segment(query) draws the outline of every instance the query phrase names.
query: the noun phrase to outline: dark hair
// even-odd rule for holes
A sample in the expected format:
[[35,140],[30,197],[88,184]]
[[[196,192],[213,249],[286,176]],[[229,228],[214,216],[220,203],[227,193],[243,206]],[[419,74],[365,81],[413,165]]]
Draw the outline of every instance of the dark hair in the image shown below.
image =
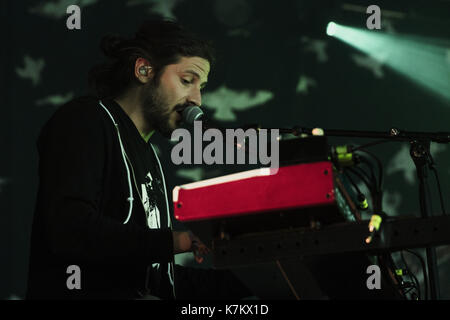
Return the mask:
[[182,57],[190,57],[197,56],[208,60],[211,66],[215,63],[214,50],[210,42],[199,39],[176,22],[168,20],[155,20],[153,21],[147,21],[139,28],[134,37],[130,38],[126,38],[116,35],[108,35],[102,38],[100,48],[109,61],[94,66],[89,72],[88,80],[90,88],[97,97],[102,98],[114,98],[122,94],[135,81],[134,70],[136,60],[140,57],[148,59],[155,73],[155,79],[158,79],[165,66],[175,63]]

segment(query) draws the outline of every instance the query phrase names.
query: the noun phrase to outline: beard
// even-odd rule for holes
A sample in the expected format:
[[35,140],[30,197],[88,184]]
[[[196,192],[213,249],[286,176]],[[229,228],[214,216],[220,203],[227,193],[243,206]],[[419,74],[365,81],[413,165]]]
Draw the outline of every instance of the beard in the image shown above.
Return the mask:
[[149,83],[148,94],[144,99],[143,104],[143,108],[144,118],[147,123],[153,128],[166,138],[170,138],[172,133],[177,127],[177,123],[171,124],[170,120],[171,116],[175,109],[182,105],[178,105],[172,106],[166,101],[168,100],[164,93],[158,84],[153,82]]

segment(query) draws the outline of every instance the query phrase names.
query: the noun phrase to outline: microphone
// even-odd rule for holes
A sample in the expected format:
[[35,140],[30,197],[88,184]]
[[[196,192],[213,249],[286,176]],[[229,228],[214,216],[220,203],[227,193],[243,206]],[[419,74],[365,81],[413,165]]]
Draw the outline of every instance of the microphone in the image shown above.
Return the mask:
[[190,126],[194,126],[194,121],[204,120],[205,116],[204,117],[204,112],[197,106],[190,106],[185,108],[182,112],[182,118],[184,123]]
[[223,133],[225,133],[226,129],[210,121],[200,107],[196,106],[188,106],[181,112],[182,120],[186,126],[190,127],[194,127],[194,122],[197,121],[201,121],[203,129],[207,130],[208,129],[216,129],[222,132]]
[[[220,126],[215,125],[211,125],[203,111],[197,106],[187,106],[182,112],[182,120],[186,125],[190,127],[194,127],[194,121],[202,121],[202,124],[205,129],[217,129],[223,133],[227,130]],[[249,151],[245,147],[246,142],[244,137],[244,141],[239,142],[233,141],[233,144],[239,149],[243,149],[247,152]]]

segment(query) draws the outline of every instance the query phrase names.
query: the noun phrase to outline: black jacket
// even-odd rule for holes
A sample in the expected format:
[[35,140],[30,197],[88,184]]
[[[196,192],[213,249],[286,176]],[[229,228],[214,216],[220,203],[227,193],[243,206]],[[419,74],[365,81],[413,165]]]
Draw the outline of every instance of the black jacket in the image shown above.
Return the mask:
[[[117,103],[111,100],[103,102],[117,122],[124,146],[135,172],[137,184],[133,183],[134,198],[132,215],[127,224],[122,223],[127,219],[129,208],[129,184],[117,132],[110,117],[94,97],[82,97],[74,100],[59,108],[43,128],[38,140],[39,164],[39,186],[32,231],[27,298],[137,298],[146,288],[147,268],[153,263],[159,263],[163,266],[162,279],[163,290],[167,295],[171,290],[167,272],[167,265],[173,261],[173,243],[171,231],[168,227],[165,202],[158,195],[161,229],[148,229],[145,211],[135,185],[140,186],[147,170],[152,170],[152,175],[160,177],[151,147],[141,137],[131,120]],[[70,275],[66,269],[71,265],[79,266],[81,273],[81,289],[68,289],[66,282]]]

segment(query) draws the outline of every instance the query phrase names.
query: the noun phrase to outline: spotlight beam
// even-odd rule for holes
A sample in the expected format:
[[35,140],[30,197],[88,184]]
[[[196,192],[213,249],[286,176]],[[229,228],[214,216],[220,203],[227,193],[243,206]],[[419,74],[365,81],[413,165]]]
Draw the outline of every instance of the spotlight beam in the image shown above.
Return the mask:
[[345,26],[330,22],[327,28],[327,34],[336,38],[365,53],[379,62],[384,64],[413,82],[450,101],[450,45],[445,40],[432,39],[428,40],[423,38],[407,36],[388,34],[378,31],[361,29]]

